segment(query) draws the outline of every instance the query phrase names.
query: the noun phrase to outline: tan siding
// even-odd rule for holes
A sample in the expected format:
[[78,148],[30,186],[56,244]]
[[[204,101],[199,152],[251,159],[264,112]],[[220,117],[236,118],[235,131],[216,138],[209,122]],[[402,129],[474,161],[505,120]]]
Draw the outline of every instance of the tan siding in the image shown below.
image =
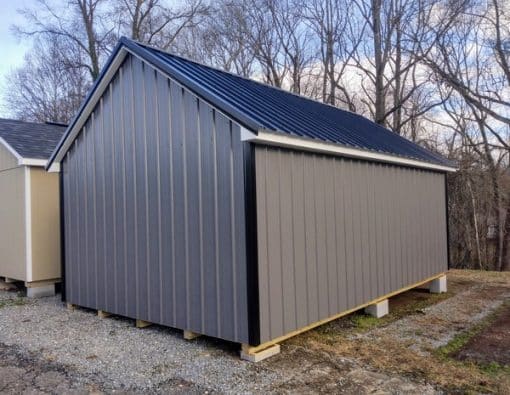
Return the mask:
[[256,176],[259,261],[259,284],[261,341],[265,342],[318,321],[322,320],[438,274],[447,270],[444,175],[439,173],[346,159],[318,154],[295,152],[273,148],[256,147]]
[[2,199],[0,206],[0,276],[10,277],[19,280],[25,280],[26,272],[26,249],[25,226],[25,170],[22,166],[14,169],[0,171],[0,195]]
[[32,277],[31,281],[38,281],[50,279],[60,278],[60,226],[59,203],[59,177],[58,173],[48,173],[44,169],[31,167],[30,170],[31,192],[31,212],[32,234]]
[[0,171],[4,171],[5,170],[14,168],[18,166],[18,162],[16,158],[4,145],[0,143]]

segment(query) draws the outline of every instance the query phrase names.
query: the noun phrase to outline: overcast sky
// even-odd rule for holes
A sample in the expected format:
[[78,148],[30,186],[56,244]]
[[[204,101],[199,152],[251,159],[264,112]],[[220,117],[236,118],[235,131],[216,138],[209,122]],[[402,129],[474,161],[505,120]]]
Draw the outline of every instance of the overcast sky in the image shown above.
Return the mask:
[[[30,48],[30,44],[25,38],[21,41],[17,39],[11,31],[12,24],[22,24],[23,18],[17,13],[17,9],[21,8],[25,6],[29,6],[35,1],[31,0],[0,0],[0,88],[0,102],[5,91],[8,90],[8,81],[5,79],[8,72],[22,63],[24,54]],[[4,115],[1,110],[0,115]]]

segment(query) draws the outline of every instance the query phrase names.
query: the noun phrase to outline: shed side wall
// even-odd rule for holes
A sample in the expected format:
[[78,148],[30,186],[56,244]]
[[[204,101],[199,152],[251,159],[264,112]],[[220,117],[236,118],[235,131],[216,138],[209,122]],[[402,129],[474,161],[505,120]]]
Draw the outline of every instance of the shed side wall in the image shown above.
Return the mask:
[[26,244],[25,177],[25,167],[17,167],[12,169],[0,171],[0,194],[1,198],[0,211],[0,275],[22,281],[26,281]]
[[447,270],[447,247],[444,178],[443,174],[389,165],[358,161],[337,157],[257,146],[256,151],[256,180],[259,259],[260,341],[264,342],[353,308]]
[[60,278],[60,220],[59,197],[59,174],[46,172],[43,168],[30,167],[31,214],[32,248],[32,281],[39,281]]
[[239,127],[206,103],[137,58],[128,56],[64,160],[65,266],[67,300],[71,303],[238,342],[248,342],[244,205],[243,151]]
[[16,157],[2,144],[0,144],[0,171],[11,169],[18,167],[18,161]]

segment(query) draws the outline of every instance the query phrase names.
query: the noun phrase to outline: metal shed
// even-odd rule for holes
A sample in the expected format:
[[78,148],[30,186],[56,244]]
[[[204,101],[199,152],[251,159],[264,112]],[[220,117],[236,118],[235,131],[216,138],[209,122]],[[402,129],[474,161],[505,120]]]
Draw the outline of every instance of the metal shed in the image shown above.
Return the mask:
[[433,287],[442,286],[448,266],[446,172],[455,170],[454,164],[363,117],[247,79],[211,68],[123,38],[118,44],[100,76],[48,162],[61,164],[65,273],[64,299],[69,303],[184,330],[189,338],[194,332],[243,344],[243,357],[254,360],[278,351],[274,344],[290,336],[362,307],[379,308],[390,295],[433,281]]
[[8,281],[23,281],[27,289],[28,296],[43,296],[55,293],[54,283],[60,281],[60,243],[59,178],[56,172],[47,173],[44,169],[51,154],[66,128],[62,125],[33,123],[4,119],[0,119],[0,275]]

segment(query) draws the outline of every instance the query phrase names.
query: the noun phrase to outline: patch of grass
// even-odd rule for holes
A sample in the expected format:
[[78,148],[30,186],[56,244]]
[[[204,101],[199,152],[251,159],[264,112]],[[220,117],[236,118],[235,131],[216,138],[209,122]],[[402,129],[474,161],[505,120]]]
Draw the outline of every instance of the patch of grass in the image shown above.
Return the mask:
[[11,299],[0,300],[0,308],[8,307],[13,306],[19,306],[27,304],[28,302],[26,298],[17,296],[19,297]]
[[380,318],[376,318],[372,316],[364,314],[355,314],[349,317],[352,323],[355,327],[355,328],[363,330],[367,330],[371,329],[380,325],[382,320]]
[[502,365],[496,362],[492,362],[492,363],[485,365],[479,365],[479,369],[485,373],[492,376],[497,376],[501,374],[510,375],[510,366],[506,365]]
[[436,349],[435,352],[437,356],[444,359],[451,358],[454,354],[462,349],[470,340],[481,332],[495,321],[503,309],[507,308],[510,303],[506,302],[492,312],[486,317],[468,329],[458,334],[447,344]]

